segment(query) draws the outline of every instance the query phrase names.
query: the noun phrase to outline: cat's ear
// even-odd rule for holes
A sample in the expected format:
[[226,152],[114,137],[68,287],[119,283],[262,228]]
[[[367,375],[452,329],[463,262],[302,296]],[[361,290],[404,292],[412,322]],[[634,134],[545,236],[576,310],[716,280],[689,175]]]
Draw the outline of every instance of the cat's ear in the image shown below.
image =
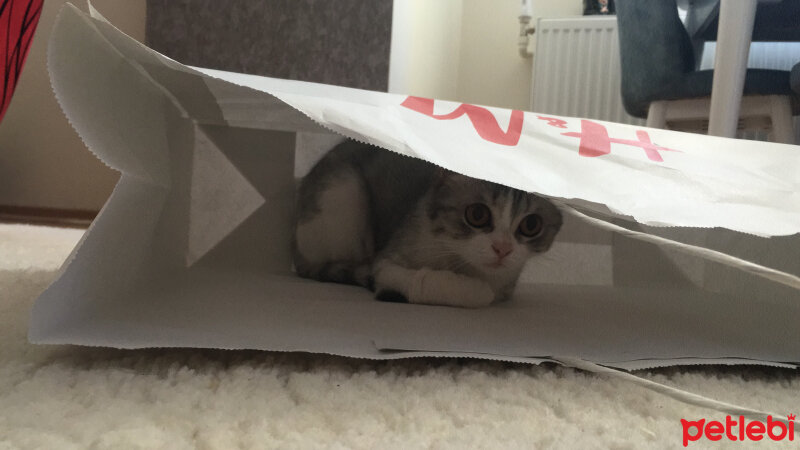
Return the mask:
[[450,170],[439,167],[434,177],[433,185],[439,188],[447,188],[452,190],[459,191],[474,182],[474,179]]
[[436,170],[434,174],[434,181],[433,179],[435,185],[439,185],[443,183],[449,176],[453,174],[453,172],[449,170],[442,167],[437,166]]
[[475,179],[450,170],[444,168],[438,167],[437,170],[436,179],[440,184],[447,183],[455,185],[462,185],[474,181]]

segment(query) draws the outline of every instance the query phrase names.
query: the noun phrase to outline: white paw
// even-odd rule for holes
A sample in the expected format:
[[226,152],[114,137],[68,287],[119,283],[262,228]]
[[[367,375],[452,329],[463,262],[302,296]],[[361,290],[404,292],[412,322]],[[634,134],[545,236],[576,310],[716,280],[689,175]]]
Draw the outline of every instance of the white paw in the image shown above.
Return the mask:
[[416,272],[410,283],[408,291],[408,299],[410,303],[442,305],[476,308],[490,305],[495,300],[495,294],[491,287],[484,281],[447,271],[436,271],[423,269]]

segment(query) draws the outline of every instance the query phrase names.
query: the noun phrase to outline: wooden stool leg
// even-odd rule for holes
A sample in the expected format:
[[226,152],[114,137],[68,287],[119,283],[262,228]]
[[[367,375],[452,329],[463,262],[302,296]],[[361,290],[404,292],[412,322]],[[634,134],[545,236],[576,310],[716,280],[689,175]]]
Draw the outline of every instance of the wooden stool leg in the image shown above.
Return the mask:
[[795,136],[793,126],[793,121],[791,107],[789,97],[785,96],[770,96],[770,116],[772,128],[772,132],[775,142],[790,144],[795,144]]
[[666,128],[666,117],[667,101],[655,101],[650,104],[646,124],[647,127],[655,128],[659,128],[663,129]]

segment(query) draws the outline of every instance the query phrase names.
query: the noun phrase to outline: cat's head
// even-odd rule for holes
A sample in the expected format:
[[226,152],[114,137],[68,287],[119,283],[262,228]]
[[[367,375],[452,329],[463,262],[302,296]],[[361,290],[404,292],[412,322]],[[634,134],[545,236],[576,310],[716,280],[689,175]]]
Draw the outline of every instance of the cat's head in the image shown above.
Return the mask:
[[552,202],[539,196],[493,183],[475,179],[444,170],[434,186],[427,208],[427,214],[433,235],[438,241],[451,240],[453,244],[447,246],[475,270],[481,272],[486,278],[511,276],[515,277],[530,257],[549,249],[562,224],[562,215]]

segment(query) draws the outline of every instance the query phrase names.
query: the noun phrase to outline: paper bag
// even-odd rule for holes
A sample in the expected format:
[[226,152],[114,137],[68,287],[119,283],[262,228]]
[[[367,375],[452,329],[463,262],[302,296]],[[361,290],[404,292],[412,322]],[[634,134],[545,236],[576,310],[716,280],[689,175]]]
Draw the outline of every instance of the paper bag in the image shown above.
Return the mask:
[[[316,352],[368,358],[393,358],[424,355],[454,355],[533,362],[568,357],[624,368],[677,364],[745,362],[791,366],[800,360],[800,257],[800,152],[793,146],[717,138],[623,125],[186,67],[128,38],[93,11],[91,17],[68,5],[60,14],[51,38],[48,60],[53,89],[67,117],[92,153],[122,174],[115,191],[54,282],[35,303],[30,331],[31,342],[121,347],[202,347]],[[549,196],[563,208],[566,223],[551,251],[529,261],[511,301],[476,309],[376,302],[366,289],[297,278],[292,271],[291,246],[295,181],[336,141],[347,137],[422,159],[466,175]]]

